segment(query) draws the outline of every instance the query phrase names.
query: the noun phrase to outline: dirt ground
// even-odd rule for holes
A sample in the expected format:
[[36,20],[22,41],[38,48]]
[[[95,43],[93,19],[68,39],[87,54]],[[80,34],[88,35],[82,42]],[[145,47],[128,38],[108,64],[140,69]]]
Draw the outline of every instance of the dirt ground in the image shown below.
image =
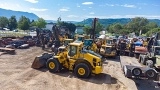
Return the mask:
[[104,69],[102,74],[94,76],[88,79],[80,79],[74,76],[74,74],[70,72],[66,71],[62,71],[58,73],[50,73],[47,69],[43,68],[38,70],[30,68],[35,57],[41,55],[44,51],[40,50],[42,49],[38,47],[32,47],[29,49],[22,50],[18,49],[16,51],[16,55],[10,55],[8,54],[0,55],[0,90],[159,90],[159,88],[156,84],[151,81],[139,80],[129,79],[124,76],[119,60],[120,59],[107,59],[104,63]]

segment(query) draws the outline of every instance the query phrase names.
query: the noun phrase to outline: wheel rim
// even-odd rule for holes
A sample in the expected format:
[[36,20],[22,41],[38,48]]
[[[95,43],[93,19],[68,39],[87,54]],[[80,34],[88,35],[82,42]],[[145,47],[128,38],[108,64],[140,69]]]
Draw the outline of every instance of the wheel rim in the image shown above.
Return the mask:
[[147,76],[152,77],[154,77],[154,72],[151,71],[147,73]]
[[56,68],[55,67],[55,64],[52,62],[49,63],[49,68],[52,69]]
[[140,71],[138,70],[134,70],[134,74],[136,75],[140,75]]
[[78,71],[79,75],[84,75],[85,73],[85,69],[83,68],[79,68]]

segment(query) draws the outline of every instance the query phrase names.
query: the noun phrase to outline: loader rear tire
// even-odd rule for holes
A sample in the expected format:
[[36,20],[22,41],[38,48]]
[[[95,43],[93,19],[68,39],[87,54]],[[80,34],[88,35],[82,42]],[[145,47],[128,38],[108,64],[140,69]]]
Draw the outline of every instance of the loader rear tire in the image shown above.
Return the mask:
[[46,65],[49,71],[54,73],[58,71],[60,66],[60,64],[57,60],[53,59],[49,59],[47,62],[47,65]]
[[81,78],[85,78],[89,77],[89,76],[91,72],[91,70],[90,70],[88,65],[84,63],[80,63],[76,65],[74,69],[74,72],[77,77]]

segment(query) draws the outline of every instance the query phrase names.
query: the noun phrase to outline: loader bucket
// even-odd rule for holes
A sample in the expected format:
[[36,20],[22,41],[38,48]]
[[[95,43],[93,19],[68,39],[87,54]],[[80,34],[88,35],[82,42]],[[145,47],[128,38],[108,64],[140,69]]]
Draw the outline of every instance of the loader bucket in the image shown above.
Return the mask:
[[41,56],[37,56],[34,60],[31,67],[35,69],[37,69],[43,67],[43,63],[40,62]]
[[46,65],[47,60],[53,56],[54,55],[47,53],[45,53],[40,56],[35,57],[34,61],[33,62],[31,67],[35,69],[38,69],[42,67],[45,67]]

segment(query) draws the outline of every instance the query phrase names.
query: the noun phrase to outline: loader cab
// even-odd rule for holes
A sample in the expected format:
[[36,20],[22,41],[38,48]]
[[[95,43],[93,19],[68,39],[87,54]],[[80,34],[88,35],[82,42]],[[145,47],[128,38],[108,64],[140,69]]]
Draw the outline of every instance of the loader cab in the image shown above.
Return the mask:
[[160,55],[160,46],[154,46],[153,48],[152,46],[154,54],[156,55]]
[[92,46],[93,40],[94,39],[85,39],[84,42],[84,46]]
[[151,57],[155,57],[151,60],[153,60],[153,63],[156,68],[160,69],[160,46],[153,46],[152,48],[152,52],[150,53]]
[[107,45],[112,45],[113,43],[113,39],[107,39],[106,42]]
[[75,59],[77,59],[79,57],[80,51],[81,53],[83,43],[82,42],[76,43],[78,42],[72,42],[74,43],[70,43],[69,46],[69,50],[68,54],[70,58]]
[[157,46],[160,46],[160,40],[157,40]]
[[78,36],[77,40],[80,41],[82,41],[83,42],[85,37],[82,35],[78,35]]
[[64,46],[68,46],[69,43],[73,42],[73,39],[65,39],[64,42]]

